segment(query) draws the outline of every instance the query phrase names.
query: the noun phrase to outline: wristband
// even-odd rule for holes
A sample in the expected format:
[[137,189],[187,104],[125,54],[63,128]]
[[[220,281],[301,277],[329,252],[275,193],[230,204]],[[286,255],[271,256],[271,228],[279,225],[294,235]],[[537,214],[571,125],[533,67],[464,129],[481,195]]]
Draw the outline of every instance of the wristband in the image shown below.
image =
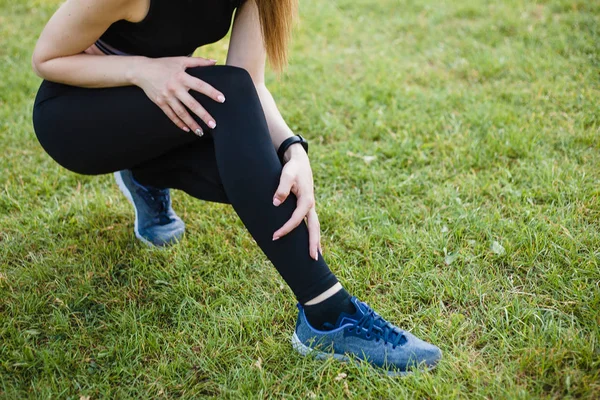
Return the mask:
[[296,143],[300,143],[308,155],[308,142],[300,135],[295,135],[283,141],[280,146],[277,152],[279,158],[282,164],[284,163],[283,157],[286,151],[291,145]]

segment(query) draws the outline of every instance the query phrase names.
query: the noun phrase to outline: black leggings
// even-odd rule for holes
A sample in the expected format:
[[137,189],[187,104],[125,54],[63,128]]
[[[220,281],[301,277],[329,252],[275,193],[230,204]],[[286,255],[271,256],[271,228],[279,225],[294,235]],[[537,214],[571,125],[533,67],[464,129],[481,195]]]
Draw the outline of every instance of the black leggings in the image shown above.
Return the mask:
[[124,169],[131,169],[135,177],[143,184],[158,187],[179,189],[199,199],[231,204],[254,239],[291,288],[299,302],[304,303],[333,286],[337,281],[320,254],[317,261],[309,256],[308,230],[304,222],[287,235],[272,242],[272,234],[288,220],[296,207],[296,197],[292,194],[279,208],[273,205],[272,200],[279,183],[282,167],[271,140],[262,107],[250,75],[244,69],[226,66],[212,66],[188,69],[188,73],[210,84],[222,92],[228,100],[221,104],[199,93],[191,93],[216,120],[218,126],[212,131],[196,117],[206,133],[201,139],[191,133],[185,133],[166,117],[162,111],[136,86],[94,89],[76,87],[44,81],[39,89],[34,106],[33,119],[36,134],[43,148],[62,166],[74,172],[91,175],[104,174]]

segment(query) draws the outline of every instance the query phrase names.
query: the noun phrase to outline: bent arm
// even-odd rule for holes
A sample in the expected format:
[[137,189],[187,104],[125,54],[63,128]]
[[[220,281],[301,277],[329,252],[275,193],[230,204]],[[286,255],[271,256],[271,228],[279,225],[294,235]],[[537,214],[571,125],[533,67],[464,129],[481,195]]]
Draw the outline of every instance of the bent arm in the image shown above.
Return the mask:
[[[227,64],[244,68],[250,73],[259,96],[265,115],[274,147],[277,149],[284,140],[294,135],[292,131],[288,126],[279,111],[271,94],[265,85],[264,79],[266,54],[261,31],[258,9],[254,0],[248,0],[238,10],[234,21],[227,59]],[[287,161],[293,153],[303,154],[304,150],[299,146],[290,146],[285,157]]]
[[123,19],[135,22],[144,18],[149,2],[140,0],[68,0],[60,7],[47,24],[39,38],[32,57],[32,66],[37,75],[48,80],[71,85],[91,88],[125,86],[135,84],[136,70],[145,57],[126,57],[85,54],[84,51],[90,47],[106,30],[114,22]]

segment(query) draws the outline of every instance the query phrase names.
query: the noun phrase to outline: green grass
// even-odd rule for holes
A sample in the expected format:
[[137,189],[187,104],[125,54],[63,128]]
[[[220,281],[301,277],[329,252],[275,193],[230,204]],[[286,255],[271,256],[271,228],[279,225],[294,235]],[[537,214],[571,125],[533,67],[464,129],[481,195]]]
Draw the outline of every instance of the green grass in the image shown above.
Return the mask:
[[[288,341],[297,315],[291,293],[242,225],[230,206],[203,202],[175,192],[175,208],[188,224],[186,241],[164,252],[138,244],[132,232],[132,210],[109,176],[87,177],[64,171],[41,150],[33,132],[30,115],[39,80],[29,68],[30,54],[39,33],[59,1],[0,0],[0,377],[0,398],[243,398],[600,398],[600,3],[588,0],[490,1],[376,0],[301,1],[302,21],[295,34],[291,64],[283,78],[268,77],[269,85],[292,129],[309,138],[326,259],[347,288],[392,321],[441,347],[445,356],[437,371],[394,380],[365,367],[305,359],[295,355]],[[226,42],[202,48],[198,53],[224,61]]]

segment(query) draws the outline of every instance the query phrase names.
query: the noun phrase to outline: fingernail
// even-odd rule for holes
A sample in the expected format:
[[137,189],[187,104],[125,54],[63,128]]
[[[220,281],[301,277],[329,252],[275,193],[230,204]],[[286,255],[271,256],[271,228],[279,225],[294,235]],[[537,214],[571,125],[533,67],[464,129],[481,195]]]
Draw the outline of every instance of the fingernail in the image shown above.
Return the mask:
[[190,132],[190,129],[187,127],[182,127],[182,130],[186,132]]
[[208,124],[208,126],[212,129],[214,129],[216,127],[216,123],[214,121],[210,121]]
[[214,59],[211,59],[209,60],[216,63],[218,61]]
[[318,260],[318,251],[313,257],[317,262]]
[[219,95],[218,97],[218,101],[222,103],[226,102],[225,101],[225,97],[223,95]]
[[275,236],[274,236],[272,240],[275,241],[279,239],[281,237]]
[[281,202],[279,199],[275,198],[273,200],[273,204],[274,206],[278,206],[282,203]]
[[204,131],[203,133],[202,129],[198,128],[197,130],[196,128],[195,134],[200,137],[202,137],[204,135]]

